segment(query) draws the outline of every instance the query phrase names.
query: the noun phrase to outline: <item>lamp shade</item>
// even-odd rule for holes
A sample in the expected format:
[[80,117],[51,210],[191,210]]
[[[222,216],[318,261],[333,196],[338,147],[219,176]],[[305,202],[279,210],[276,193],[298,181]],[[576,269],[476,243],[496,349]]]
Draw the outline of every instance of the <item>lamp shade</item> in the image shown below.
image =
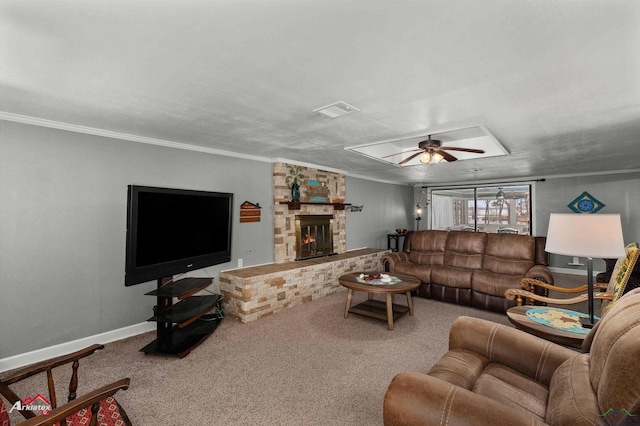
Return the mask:
[[621,224],[620,214],[561,214],[551,213],[545,249],[549,253],[572,256],[596,258],[620,258],[626,256]]

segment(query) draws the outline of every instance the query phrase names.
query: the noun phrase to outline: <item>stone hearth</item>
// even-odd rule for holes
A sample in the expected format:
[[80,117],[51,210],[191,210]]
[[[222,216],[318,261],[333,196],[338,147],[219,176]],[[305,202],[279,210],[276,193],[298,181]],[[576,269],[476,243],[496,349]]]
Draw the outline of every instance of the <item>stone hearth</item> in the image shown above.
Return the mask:
[[221,272],[219,278],[220,291],[224,298],[223,305],[225,312],[236,316],[244,323],[254,321],[263,316],[334,293],[342,289],[337,279],[345,273],[361,271],[382,271],[381,257],[389,251],[374,249],[360,249],[329,257],[319,258],[296,262],[264,265]]

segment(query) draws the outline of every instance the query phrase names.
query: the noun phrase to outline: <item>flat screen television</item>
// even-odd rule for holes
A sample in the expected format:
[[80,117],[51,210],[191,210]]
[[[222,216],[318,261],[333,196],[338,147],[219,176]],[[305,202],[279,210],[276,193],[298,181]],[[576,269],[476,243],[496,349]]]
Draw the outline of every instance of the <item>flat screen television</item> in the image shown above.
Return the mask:
[[231,261],[231,239],[233,194],[225,193],[129,185],[128,191],[126,246],[125,287],[213,265]]

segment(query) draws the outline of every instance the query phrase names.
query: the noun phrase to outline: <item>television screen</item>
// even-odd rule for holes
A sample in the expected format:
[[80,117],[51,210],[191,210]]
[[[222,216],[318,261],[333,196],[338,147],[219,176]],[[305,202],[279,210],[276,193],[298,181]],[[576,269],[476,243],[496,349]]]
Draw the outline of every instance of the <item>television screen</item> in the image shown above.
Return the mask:
[[128,190],[128,204],[126,248],[125,285],[128,286],[230,261],[231,257],[231,234],[233,194],[225,193],[139,186],[129,185]]

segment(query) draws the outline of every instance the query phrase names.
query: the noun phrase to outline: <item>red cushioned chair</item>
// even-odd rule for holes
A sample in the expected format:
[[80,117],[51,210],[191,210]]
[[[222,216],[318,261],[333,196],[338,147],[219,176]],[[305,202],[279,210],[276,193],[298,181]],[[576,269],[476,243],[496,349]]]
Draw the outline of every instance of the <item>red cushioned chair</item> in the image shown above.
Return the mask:
[[[76,392],[78,385],[78,376],[79,360],[88,356],[99,350],[103,349],[105,345],[93,345],[79,351],[47,360],[13,371],[8,374],[0,376],[0,393],[9,404],[3,406],[3,401],[0,397],[0,426],[9,426],[10,418],[8,412],[19,401],[22,408],[25,403],[36,405],[51,405],[51,410],[46,415],[39,411],[26,409],[18,411],[26,420],[18,424],[22,426],[30,426],[37,425],[42,426],[59,425],[73,426],[78,425],[103,426],[130,426],[131,422],[122,408],[112,396],[120,389],[128,389],[130,379],[126,378],[101,387],[80,397],[76,397]],[[46,373],[48,386],[48,400],[41,394],[29,395],[34,401],[19,397],[9,386],[40,373]],[[68,403],[58,406],[52,369],[69,363],[71,363],[72,372],[69,387]]]

